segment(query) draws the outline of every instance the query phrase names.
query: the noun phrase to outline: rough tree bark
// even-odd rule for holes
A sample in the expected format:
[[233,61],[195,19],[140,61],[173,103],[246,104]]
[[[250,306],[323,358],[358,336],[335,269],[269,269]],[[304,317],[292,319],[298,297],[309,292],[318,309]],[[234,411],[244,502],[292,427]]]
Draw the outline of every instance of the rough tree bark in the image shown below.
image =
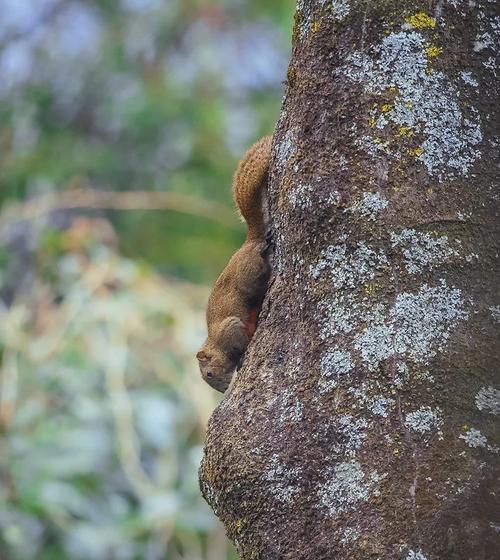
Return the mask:
[[275,134],[270,190],[273,229],[276,244],[273,281],[264,304],[261,321],[236,382],[210,419],[200,477],[201,490],[235,542],[242,559],[313,559],[494,560],[500,552],[499,424],[500,392],[497,326],[500,319],[498,276],[499,231],[495,84],[499,26],[495,2],[488,0],[299,0],[284,105]]

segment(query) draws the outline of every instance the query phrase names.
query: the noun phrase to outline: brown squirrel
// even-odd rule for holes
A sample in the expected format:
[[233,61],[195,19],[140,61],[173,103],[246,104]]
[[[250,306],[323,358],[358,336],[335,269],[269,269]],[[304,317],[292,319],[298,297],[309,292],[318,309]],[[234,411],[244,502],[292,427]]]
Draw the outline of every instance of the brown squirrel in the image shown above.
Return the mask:
[[267,233],[263,205],[263,191],[267,185],[268,171],[271,148],[271,136],[266,136],[252,146],[246,153],[239,163],[233,179],[232,188],[233,196],[240,213],[247,224],[247,237],[240,249],[233,255],[215,283],[209,298],[206,316],[209,335],[197,355],[202,376],[207,383],[222,393],[228,388],[234,372],[241,360],[251,338],[256,330],[258,317],[270,275],[270,267],[266,257],[270,244],[270,237]]

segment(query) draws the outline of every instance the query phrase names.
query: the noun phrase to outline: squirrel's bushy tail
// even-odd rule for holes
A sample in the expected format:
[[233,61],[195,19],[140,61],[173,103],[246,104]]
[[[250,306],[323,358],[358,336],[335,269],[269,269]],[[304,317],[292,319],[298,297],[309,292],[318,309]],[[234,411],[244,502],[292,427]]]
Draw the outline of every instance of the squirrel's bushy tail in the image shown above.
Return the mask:
[[234,176],[232,187],[234,199],[242,216],[246,222],[248,227],[247,240],[264,238],[266,227],[263,208],[262,193],[263,188],[266,183],[270,158],[272,136],[265,136],[252,146],[248,150],[240,161]]

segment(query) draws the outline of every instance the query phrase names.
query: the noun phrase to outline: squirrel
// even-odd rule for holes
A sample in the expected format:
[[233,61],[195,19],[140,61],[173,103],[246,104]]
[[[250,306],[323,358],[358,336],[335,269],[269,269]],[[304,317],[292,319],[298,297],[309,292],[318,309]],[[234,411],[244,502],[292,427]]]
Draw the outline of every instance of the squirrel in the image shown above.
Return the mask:
[[222,393],[226,391],[249,343],[256,329],[258,317],[270,276],[270,266],[266,257],[271,244],[264,213],[264,191],[267,185],[271,146],[271,136],[266,136],[249,148],[239,163],[232,182],[233,197],[240,213],[247,225],[247,236],[242,246],[231,258],[214,285],[208,301],[206,316],[208,331],[208,336],[197,355],[202,377],[211,386]]

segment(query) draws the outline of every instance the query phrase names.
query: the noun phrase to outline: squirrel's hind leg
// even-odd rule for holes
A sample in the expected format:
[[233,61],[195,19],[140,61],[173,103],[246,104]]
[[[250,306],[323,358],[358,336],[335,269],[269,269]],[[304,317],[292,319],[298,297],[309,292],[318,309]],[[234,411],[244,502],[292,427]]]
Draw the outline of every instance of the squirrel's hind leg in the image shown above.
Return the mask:
[[261,253],[265,248],[266,244],[264,242],[253,244],[246,248],[245,257],[238,269],[238,283],[237,281],[238,290],[245,298],[247,302],[253,302],[262,298],[265,293],[270,273],[270,267],[268,263]]
[[236,365],[245,351],[248,345],[249,339],[244,323],[239,317],[233,316],[225,318],[220,324],[216,334],[216,338],[221,348],[223,348],[232,361],[234,361]]

